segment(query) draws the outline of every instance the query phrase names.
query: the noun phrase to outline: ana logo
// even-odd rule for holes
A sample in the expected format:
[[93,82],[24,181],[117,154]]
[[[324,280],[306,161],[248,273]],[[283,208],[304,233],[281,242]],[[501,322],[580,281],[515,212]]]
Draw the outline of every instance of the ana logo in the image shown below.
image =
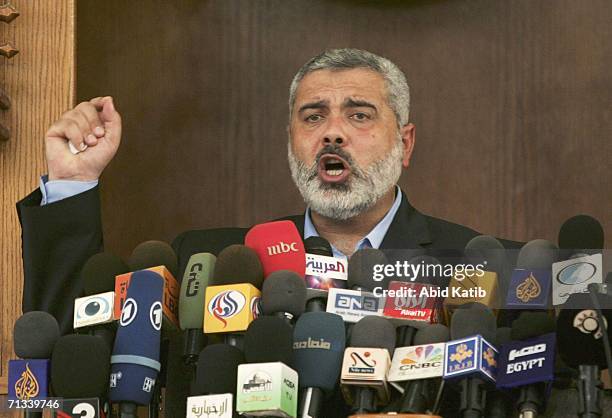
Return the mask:
[[14,386],[16,397],[21,400],[28,400],[36,397],[39,393],[39,384],[35,376],[32,372],[29,367],[29,363],[26,363],[25,369],[22,373],[20,377],[17,381]]
[[223,323],[224,328],[227,324],[227,319],[231,318],[241,312],[246,303],[246,298],[241,292],[234,290],[226,290],[213,297],[209,304],[208,309],[210,314]]
[[136,301],[132,298],[128,298],[125,302],[122,309],[121,314],[120,321],[120,325],[124,327],[128,325],[136,318],[138,307]]
[[374,359],[370,359],[371,353],[369,352],[364,352],[362,356],[356,352],[351,352],[350,357],[353,363],[349,368],[349,373],[369,374],[373,374],[377,363]]
[[111,373],[110,376],[110,387],[113,388],[117,387],[117,382],[122,378],[122,374],[121,372],[117,372],[115,373]]
[[465,344],[458,344],[455,349],[455,353],[450,356],[450,361],[452,361],[460,363],[462,362],[473,355],[473,351],[467,348],[469,347]]
[[587,262],[579,261],[580,262],[566,266],[556,274],[556,280],[560,283],[566,285],[574,285],[584,283],[590,279],[595,275],[597,268],[595,264]]
[[532,272],[530,272],[528,277],[520,284],[516,287],[516,297],[524,303],[526,303],[540,296],[541,292],[541,288],[540,284],[536,278],[534,277]]
[[289,244],[282,242],[282,241],[277,244],[273,245],[267,247],[267,252],[269,256],[279,255],[280,254],[292,252],[298,252],[297,243],[293,242]]
[[330,350],[332,345],[328,342],[324,341],[324,339],[314,340],[309,336],[307,341],[298,341],[294,342],[293,347],[295,349],[319,349]]
[[255,373],[250,377],[246,380],[242,386],[243,393],[270,391],[272,387],[272,381],[270,376],[263,372],[259,371]]
[[150,377],[145,377],[143,383],[142,391],[149,393],[152,391],[155,384],[155,379],[149,378]]
[[155,301],[152,305],[150,309],[150,320],[152,325],[156,330],[160,330],[162,325],[162,306],[160,301]]
[[[586,334],[592,334],[593,338],[600,339],[603,335],[603,330],[600,329],[599,324],[597,320],[597,313],[593,310],[583,310],[576,315],[573,322],[573,326],[582,332]],[[604,326],[607,328],[608,326],[607,321],[605,317],[603,317]]]
[[336,298],[335,305],[336,308],[353,310],[373,312],[378,312],[378,298],[371,296],[364,296],[345,294],[338,293]]
[[251,299],[250,309],[253,317],[253,319],[257,319],[261,314],[262,310],[261,305],[261,298],[262,297],[256,296]]

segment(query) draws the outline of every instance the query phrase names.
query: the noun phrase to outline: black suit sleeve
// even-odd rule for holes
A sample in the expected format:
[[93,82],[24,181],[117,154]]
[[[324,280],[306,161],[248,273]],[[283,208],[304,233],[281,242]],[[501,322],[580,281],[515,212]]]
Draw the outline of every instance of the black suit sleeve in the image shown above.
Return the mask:
[[82,279],[79,274],[82,267],[89,257],[103,249],[100,204],[98,186],[93,189],[48,205],[40,206],[42,196],[39,188],[16,204],[22,231],[22,245],[24,269],[24,280],[22,306],[23,312],[38,310],[49,312],[58,320],[62,334],[68,333],[72,328],[72,320],[74,299],[82,295]]

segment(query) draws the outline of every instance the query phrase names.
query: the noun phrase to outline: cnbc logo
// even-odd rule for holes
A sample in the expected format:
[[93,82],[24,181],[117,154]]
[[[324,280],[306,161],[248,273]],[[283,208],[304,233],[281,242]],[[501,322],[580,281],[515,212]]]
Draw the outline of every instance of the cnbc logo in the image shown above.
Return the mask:
[[410,347],[408,351],[404,355],[400,363],[399,370],[403,372],[413,370],[441,367],[442,365],[444,354],[444,344],[429,345],[425,345]]

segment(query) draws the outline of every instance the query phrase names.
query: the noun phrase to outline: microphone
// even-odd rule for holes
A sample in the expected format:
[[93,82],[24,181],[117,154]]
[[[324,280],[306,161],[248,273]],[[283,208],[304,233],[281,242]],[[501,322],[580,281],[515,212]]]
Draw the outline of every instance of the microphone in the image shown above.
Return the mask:
[[231,418],[233,414],[233,401],[236,394],[238,366],[245,361],[243,352],[239,348],[225,344],[213,344],[206,347],[199,353],[196,371],[196,379],[191,392],[191,396],[187,398],[187,418],[198,418],[205,414],[223,418]]
[[508,341],[500,348],[499,365],[499,372],[497,378],[497,388],[506,389],[519,388],[514,390],[516,401],[516,405],[522,418],[534,418],[540,413],[544,413],[547,395],[550,393],[551,385],[554,379],[555,359],[555,321],[546,312],[524,312],[513,322],[511,335],[514,341]]
[[592,255],[576,254],[570,259],[554,263],[552,267],[553,285],[553,305],[561,305],[567,301],[570,295],[578,293],[588,293],[589,285],[595,284],[599,289],[603,283],[603,276],[602,272],[603,258],[602,253]]
[[54,394],[64,399],[60,410],[69,416],[76,414],[93,418],[104,417],[109,411],[104,408],[110,373],[110,351],[106,343],[98,337],[90,335],[71,334],[60,337],[54,347],[51,359],[51,377]]
[[207,253],[198,253],[191,256],[187,264],[181,284],[179,302],[179,323],[181,330],[185,331],[185,344],[183,354],[183,358],[186,364],[193,364],[197,361],[199,353],[206,344],[206,337],[203,333],[204,310],[205,298],[205,290],[211,278],[215,265],[216,258],[213,254]]
[[516,268],[513,270],[506,298],[506,307],[510,309],[527,309],[544,310],[549,308],[550,304],[549,295],[553,286],[552,279],[551,270],[553,263],[558,259],[558,248],[552,243],[546,240],[540,239],[536,239],[525,244],[520,250],[517,259]]
[[163,280],[162,317],[164,330],[173,331],[177,329],[179,325],[178,318],[178,301],[180,286],[176,279],[177,263],[177,257],[170,245],[161,241],[147,241],[138,245],[133,251],[128,261],[128,265],[131,271],[117,276],[115,282],[115,301],[114,314],[117,319],[122,315],[122,310],[127,294],[131,279],[135,271],[146,270],[157,273]]
[[[514,418],[514,407],[512,398],[510,393],[504,390],[493,390],[488,393],[487,398],[485,416],[489,418]],[[512,340],[512,327],[501,327],[496,330],[496,341],[498,349],[502,350],[504,345]],[[498,375],[502,372],[499,370]]]
[[263,284],[261,300],[262,310],[264,315],[274,315],[283,319],[290,324],[305,311],[306,295],[306,286],[303,279],[292,271],[286,270],[279,270],[270,274],[266,279]]
[[260,289],[263,282],[263,270],[257,254],[251,249],[242,245],[231,245],[220,252],[215,265],[214,273],[206,290],[204,318],[204,330],[205,334],[218,333],[223,333],[228,344],[242,347],[242,334],[253,320],[260,314]]
[[363,318],[353,326],[350,337],[350,343],[344,354],[341,372],[341,386],[346,402],[352,405],[352,412],[358,414],[375,412],[378,405],[383,405],[389,402],[390,394],[386,381],[386,377],[390,362],[390,353],[394,351],[396,340],[396,333],[395,328],[391,322],[383,317],[369,316]]
[[345,346],[345,328],[341,316],[324,312],[305,312],[298,320],[295,325],[293,335],[293,352],[295,369],[298,373],[300,392],[298,412],[298,416],[302,418],[316,418],[320,417],[322,406],[325,396],[333,393],[339,378]]
[[596,219],[588,215],[582,215],[574,216],[566,220],[562,225],[559,231],[558,238],[558,242],[559,248],[571,250],[600,249],[604,248],[604,232],[601,223]]
[[499,288],[504,288],[500,284],[504,267],[504,247],[496,238],[485,235],[475,237],[468,242],[464,250],[465,259],[475,265],[480,266],[480,271],[467,271],[456,272],[451,279],[448,287],[449,295],[445,298],[444,305],[448,307],[456,307],[467,303],[476,302],[492,308],[499,307],[498,298]]
[[253,226],[247,233],[245,237],[245,245],[253,249],[258,255],[262,265],[265,277],[269,276],[272,272],[279,270],[290,270],[295,272],[302,278],[305,274],[305,248],[300,234],[293,222],[284,220],[286,221],[277,221],[260,224]]
[[115,298],[115,277],[129,271],[128,267],[119,257],[107,252],[103,252],[90,257],[81,270],[81,275],[84,287],[84,297],[75,299],[73,329],[85,328],[89,334],[103,339],[111,351],[113,345],[116,329],[114,310]]
[[355,252],[348,261],[347,285],[350,289],[329,288],[326,311],[340,315],[345,322],[349,323],[349,330],[352,323],[356,323],[364,317],[373,315],[381,317],[384,304],[384,299],[376,297],[372,292],[375,287],[380,285],[383,290],[387,288],[388,281],[375,282],[373,279],[373,272],[376,265],[386,265],[388,261],[386,257],[382,251],[375,249],[362,249]]
[[307,288],[307,297],[306,312],[320,312],[325,311],[326,307],[328,292],[329,288],[346,288],[348,266],[345,260],[338,258],[334,258],[331,246],[328,241],[321,237],[313,236],[304,241],[306,253],[305,280]]
[[443,376],[443,367],[445,343],[450,339],[449,330],[446,326],[439,324],[432,324],[417,331],[414,337],[414,346],[396,348],[388,375],[389,382],[406,382],[400,404],[399,413],[426,413],[433,403],[430,398],[432,378],[437,378]]
[[[578,387],[580,404],[578,410],[581,417],[597,417],[602,416],[601,404],[602,400],[602,384],[599,378],[599,369],[608,368],[609,356],[605,349],[605,345],[610,343],[610,333],[606,331],[612,320],[612,311],[606,309],[600,310],[604,318],[598,318],[598,314],[594,307],[594,302],[589,294],[571,294],[557,316],[557,337],[559,353],[563,361],[569,366],[578,369],[579,373]],[[597,304],[610,306],[612,302],[612,297],[605,295],[595,295]]]
[[[59,326],[56,319],[47,312],[39,311],[32,311],[24,314],[16,320],[13,330],[13,348],[16,355],[22,359],[16,360],[9,360],[8,387],[8,399],[14,401],[43,400],[49,396],[50,359],[53,348],[60,335]],[[27,418],[33,418],[42,417],[42,411],[25,410],[23,415]]]
[[458,379],[461,397],[459,409],[464,418],[473,418],[482,417],[485,410],[486,402],[485,381],[494,382],[497,371],[497,351],[491,343],[496,338],[496,319],[490,308],[478,303],[473,303],[456,310],[451,319],[451,341],[446,344],[445,353],[444,379],[449,380]]
[[111,359],[110,389],[109,394],[111,402],[120,402],[120,414],[122,418],[136,418],[136,405],[148,405],[151,401],[155,384],[161,368],[160,359],[160,351],[162,320],[162,303],[164,280],[156,273],[146,270],[142,270],[133,273],[127,293],[127,298],[123,306]]
[[238,368],[237,405],[237,411],[246,415],[269,416],[288,416],[295,417],[297,413],[298,375],[291,367],[293,363],[293,351],[292,347],[293,331],[290,325],[280,318],[268,316],[262,316],[252,322],[246,332],[245,336],[244,353],[247,364],[241,364]]

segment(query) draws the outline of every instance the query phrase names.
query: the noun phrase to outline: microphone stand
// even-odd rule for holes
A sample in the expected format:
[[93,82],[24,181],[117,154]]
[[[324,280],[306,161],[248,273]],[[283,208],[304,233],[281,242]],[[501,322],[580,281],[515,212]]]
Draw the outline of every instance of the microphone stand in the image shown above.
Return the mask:
[[481,418],[484,412],[486,403],[486,392],[484,389],[484,383],[480,378],[474,377],[469,377],[461,380],[460,383],[461,390],[460,409],[463,418]]
[[579,365],[579,379],[578,383],[579,399],[579,417],[584,418],[596,418],[601,417],[603,413],[601,406],[602,402],[601,391],[602,383],[599,379],[599,370],[598,366],[592,365]]

